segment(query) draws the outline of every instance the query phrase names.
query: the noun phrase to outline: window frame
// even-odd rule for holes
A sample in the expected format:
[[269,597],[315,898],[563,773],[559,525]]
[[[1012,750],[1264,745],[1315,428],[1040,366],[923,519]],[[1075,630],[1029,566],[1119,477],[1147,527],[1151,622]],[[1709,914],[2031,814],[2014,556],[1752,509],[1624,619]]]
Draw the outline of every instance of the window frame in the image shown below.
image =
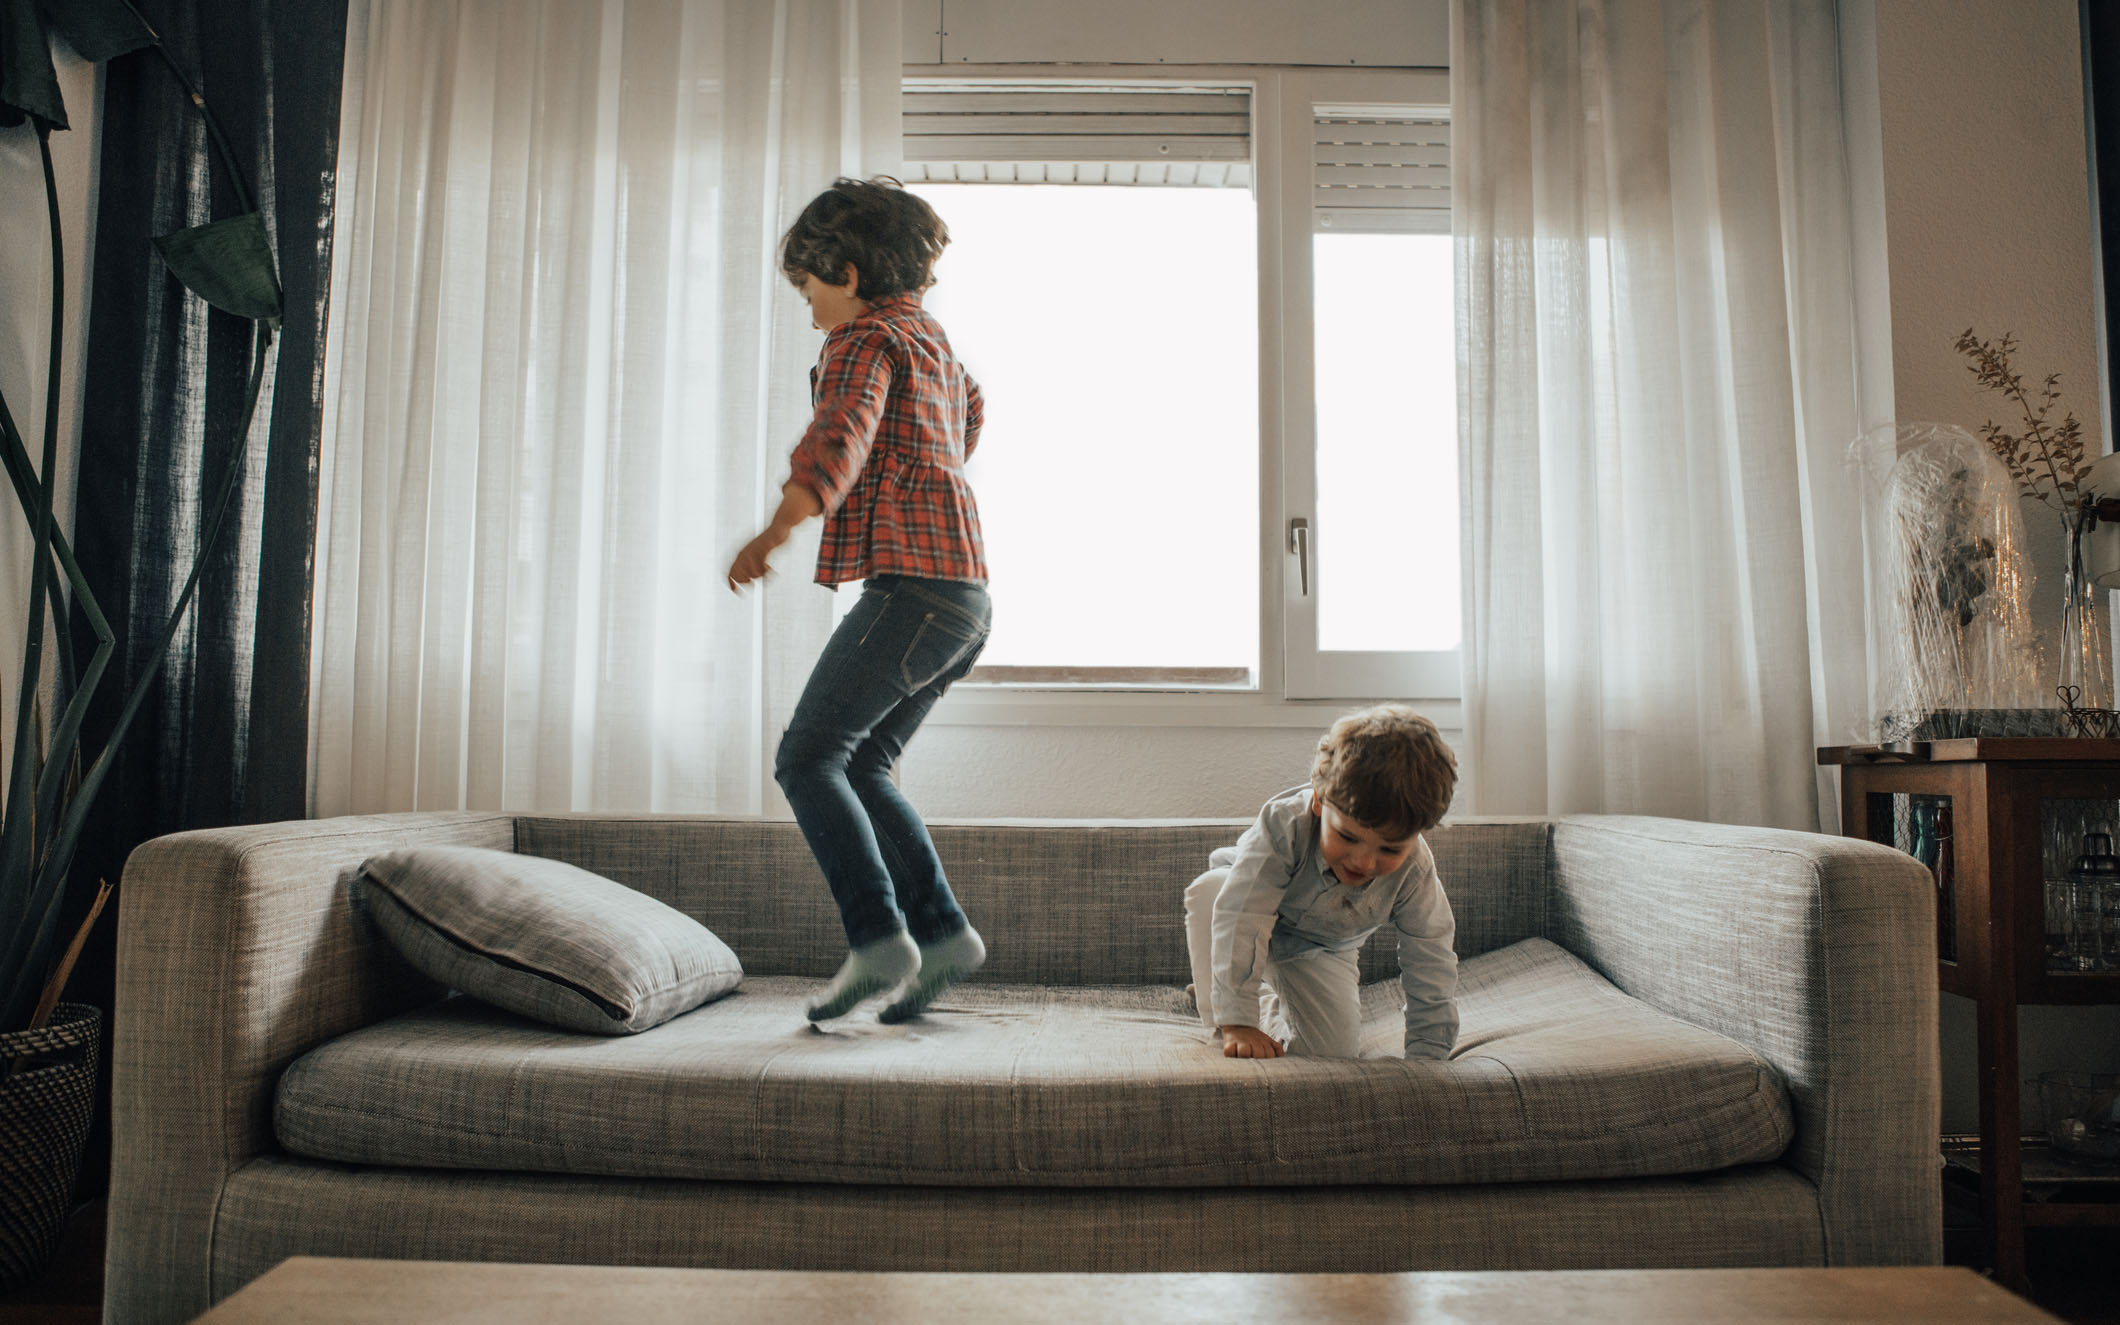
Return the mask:
[[[1254,161],[1272,152],[1272,169],[1262,161],[1254,169],[1262,193],[1271,184],[1279,224],[1266,225],[1267,203],[1261,206],[1261,283],[1276,286],[1280,303],[1269,310],[1262,291],[1262,341],[1269,324],[1283,340],[1279,375],[1285,387],[1277,429],[1281,464],[1276,542],[1281,543],[1279,641],[1284,670],[1278,692],[1289,699],[1350,698],[1387,694],[1412,699],[1456,699],[1461,691],[1460,650],[1328,652],[1317,649],[1317,595],[1304,589],[1319,569],[1309,549],[1296,549],[1296,521],[1303,520],[1307,539],[1328,535],[1317,523],[1314,288],[1315,190],[1312,174],[1317,110],[1325,106],[1400,105],[1449,110],[1447,74],[1431,71],[1395,74],[1280,73],[1270,96],[1255,90]],[[1262,391],[1270,362],[1261,359]],[[1279,245],[1277,254],[1267,254],[1268,242]]]
[[1382,698],[1410,701],[1445,727],[1455,726],[1460,706],[1459,654],[1321,654],[1316,648],[1315,596],[1304,612],[1297,559],[1287,544],[1291,518],[1315,519],[1315,444],[1311,248],[1314,232],[1312,170],[1315,107],[1349,105],[1448,107],[1448,72],[1439,68],[1333,69],[1239,66],[957,65],[904,65],[903,77],[1100,83],[1208,81],[1251,87],[1253,194],[1257,208],[1259,488],[1258,565],[1260,640],[1258,673],[1251,687],[1168,685],[1150,679],[1089,685],[966,680],[951,689],[929,719],[946,725],[1200,725],[1309,726],[1352,703]]

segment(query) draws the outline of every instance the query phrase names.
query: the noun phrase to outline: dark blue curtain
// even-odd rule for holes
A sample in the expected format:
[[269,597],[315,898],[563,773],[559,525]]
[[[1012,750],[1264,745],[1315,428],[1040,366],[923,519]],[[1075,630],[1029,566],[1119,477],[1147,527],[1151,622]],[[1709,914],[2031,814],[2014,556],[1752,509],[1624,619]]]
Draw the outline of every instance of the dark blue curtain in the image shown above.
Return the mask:
[[[2091,213],[2097,257],[2094,285],[2103,352],[2101,367],[2108,401],[2120,400],[2114,393],[2120,386],[2120,4],[2113,0],[2079,0],[2079,20],[2083,55]],[[2110,405],[2102,411],[2105,449],[2120,449],[2120,430]]]
[[[87,723],[84,749],[103,748],[189,573],[212,497],[233,463],[244,477],[184,623],[99,795],[75,864],[76,878],[119,880],[127,854],[144,840],[181,829],[300,817],[304,814],[311,574],[346,0],[135,0],[169,55],[207,100],[274,240],[286,313],[250,435],[237,436],[250,364],[252,324],[190,300],[153,251],[150,237],[242,212],[239,191],[208,142],[208,127],[161,56],[148,50],[116,58],[106,66],[74,542],[85,573],[117,633],[120,648]],[[116,916],[106,911],[67,996],[111,1008]],[[84,1188],[100,1189],[107,1174],[107,1129],[100,1127],[84,1169]],[[94,641],[77,631],[80,657]]]

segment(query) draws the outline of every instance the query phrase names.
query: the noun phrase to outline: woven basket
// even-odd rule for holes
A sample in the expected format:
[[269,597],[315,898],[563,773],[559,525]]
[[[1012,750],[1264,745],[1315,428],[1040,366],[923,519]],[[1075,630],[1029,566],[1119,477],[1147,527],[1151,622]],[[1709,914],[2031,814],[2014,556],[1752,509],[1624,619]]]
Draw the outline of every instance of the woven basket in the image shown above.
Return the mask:
[[91,1005],[59,1003],[48,1026],[35,1030],[0,1033],[0,1293],[12,1292],[38,1279],[50,1265],[69,1214],[80,1160],[92,1117],[102,1012]]

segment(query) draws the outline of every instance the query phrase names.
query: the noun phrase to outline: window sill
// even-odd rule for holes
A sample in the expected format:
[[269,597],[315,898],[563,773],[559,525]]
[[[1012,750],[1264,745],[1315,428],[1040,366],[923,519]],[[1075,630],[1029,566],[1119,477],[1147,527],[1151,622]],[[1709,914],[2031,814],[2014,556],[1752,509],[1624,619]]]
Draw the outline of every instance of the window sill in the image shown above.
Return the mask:
[[[930,725],[964,727],[1025,726],[1297,728],[1321,730],[1339,715],[1378,700],[1288,700],[1254,691],[1059,689],[961,683],[946,693],[927,720]],[[1462,727],[1462,704],[1456,699],[1404,700],[1447,732]]]

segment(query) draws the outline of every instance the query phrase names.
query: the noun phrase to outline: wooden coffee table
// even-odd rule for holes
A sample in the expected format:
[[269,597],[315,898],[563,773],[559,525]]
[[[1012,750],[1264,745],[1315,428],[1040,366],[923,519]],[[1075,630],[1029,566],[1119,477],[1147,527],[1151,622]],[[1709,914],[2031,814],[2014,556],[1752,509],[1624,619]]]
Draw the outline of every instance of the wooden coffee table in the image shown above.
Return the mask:
[[1997,1324],[2058,1320],[1963,1267],[1485,1272],[1425,1272],[1394,1274],[1005,1274],[849,1273],[455,1263],[292,1257],[200,1318],[202,1325],[425,1321],[547,1323],[611,1320],[636,1325],[707,1320],[808,1322],[834,1319],[971,1325],[1115,1322],[1414,1322],[1513,1325],[1535,1322],[1900,1322],[1910,1325]]

